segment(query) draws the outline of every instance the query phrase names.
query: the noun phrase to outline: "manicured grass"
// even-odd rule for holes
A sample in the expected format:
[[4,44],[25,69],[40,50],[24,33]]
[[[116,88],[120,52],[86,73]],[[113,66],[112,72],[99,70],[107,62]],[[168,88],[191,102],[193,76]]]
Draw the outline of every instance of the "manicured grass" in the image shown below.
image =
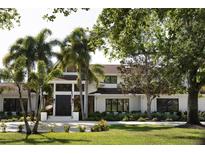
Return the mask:
[[107,145],[114,144],[168,144],[205,144],[205,129],[198,129],[176,128],[167,126],[147,125],[116,125],[111,127],[110,131],[106,132],[84,133],[44,133],[36,135],[31,135],[25,140],[26,135],[19,133],[0,133],[0,144],[85,144],[83,145],[92,144],[96,144],[100,145],[103,144]]

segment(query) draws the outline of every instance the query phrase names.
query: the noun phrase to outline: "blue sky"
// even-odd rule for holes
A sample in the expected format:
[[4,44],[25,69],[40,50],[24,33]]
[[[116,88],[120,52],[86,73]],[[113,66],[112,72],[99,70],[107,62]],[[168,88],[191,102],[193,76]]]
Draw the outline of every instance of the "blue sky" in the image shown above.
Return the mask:
[[[51,38],[56,38],[61,40],[65,38],[65,36],[69,34],[74,28],[78,27],[82,27],[86,28],[87,27],[92,28],[96,21],[98,16],[102,10],[103,9],[92,9],[88,11],[79,11],[67,17],[61,16],[63,15],[58,16],[56,20],[53,22],[48,22],[42,19],[43,15],[50,12],[51,11],[50,9],[42,8],[33,8],[29,9],[18,9],[18,10],[22,17],[21,18],[21,23],[20,27],[16,26],[11,30],[10,31],[6,30],[0,30],[0,67],[2,67],[2,57],[7,53],[10,46],[14,43],[17,38],[23,37],[27,35],[31,35],[33,36],[37,34],[40,30],[44,28],[48,28],[52,30],[53,34],[52,34]],[[112,63],[118,63],[118,61],[111,61],[113,62],[108,61],[108,56],[106,59],[103,53],[98,51],[95,55],[92,56],[92,63],[99,63],[103,64]]]

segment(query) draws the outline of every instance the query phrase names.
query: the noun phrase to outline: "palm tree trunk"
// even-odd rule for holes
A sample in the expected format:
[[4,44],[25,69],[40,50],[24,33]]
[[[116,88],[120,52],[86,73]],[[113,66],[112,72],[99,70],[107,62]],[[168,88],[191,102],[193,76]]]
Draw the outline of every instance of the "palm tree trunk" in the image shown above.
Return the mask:
[[38,97],[40,92],[40,95],[40,103],[37,109],[36,116],[36,121],[33,128],[32,132],[33,134],[37,134],[38,133],[38,129],[40,118],[40,116],[41,110],[43,106],[42,102],[43,104],[42,96],[42,92],[43,94],[42,88],[40,88],[40,91],[38,94]]
[[[32,111],[31,98],[31,92],[30,88],[27,88],[28,98],[28,112],[31,113]],[[30,67],[27,67],[28,77],[28,81],[26,82],[29,82],[30,74]]]
[[21,85],[19,85],[17,84],[19,95],[20,104],[23,114],[26,131],[26,134],[29,134],[27,135],[31,134],[31,129],[27,120],[27,112],[24,107],[22,97],[21,89]]
[[85,99],[84,104],[84,108],[85,118],[88,118],[88,81],[89,83],[88,78],[88,68],[86,68],[85,79],[85,97],[84,95]]
[[79,85],[80,97],[81,111],[82,116],[82,120],[86,119],[84,117],[84,109],[83,100],[83,96],[82,83],[82,71],[80,67],[79,71],[79,75],[80,73],[79,78]]

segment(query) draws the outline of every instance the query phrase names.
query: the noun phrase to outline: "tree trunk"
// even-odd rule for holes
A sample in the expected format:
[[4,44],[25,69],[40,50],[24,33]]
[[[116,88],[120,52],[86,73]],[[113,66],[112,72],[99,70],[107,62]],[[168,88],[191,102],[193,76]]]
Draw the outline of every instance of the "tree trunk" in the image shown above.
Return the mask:
[[189,89],[188,96],[188,105],[187,120],[187,124],[196,125],[200,125],[200,122],[198,116],[198,93],[199,91],[192,89],[190,91]]
[[37,100],[36,113],[35,112],[36,121],[33,128],[32,132],[33,134],[37,134],[38,132],[38,127],[40,119],[40,114],[39,116],[40,112],[39,114],[40,108],[40,106],[38,102],[39,102],[39,92],[37,96],[38,97]]
[[37,107],[36,117],[35,115],[36,119],[36,121],[33,128],[32,132],[33,134],[37,134],[38,133],[38,129],[40,118],[40,116],[41,110],[43,106],[42,102],[43,103],[42,99],[42,95],[43,91],[42,93],[42,88],[39,90],[41,91],[37,93],[38,95],[38,99],[39,97],[39,93],[40,93],[40,103]]
[[[28,95],[28,111],[31,115],[32,110],[31,99],[31,91],[29,87],[28,87],[27,91]],[[30,74],[30,67],[27,67],[28,77],[28,81],[26,82],[29,82]]]
[[85,82],[85,96],[83,97],[85,97],[84,101],[85,99],[84,104],[84,108],[85,118],[88,118],[88,81],[89,83],[88,78],[88,69],[86,68]]
[[24,107],[22,98],[21,89],[20,85],[17,85],[19,94],[19,98],[20,104],[23,114],[26,131],[26,134],[29,134],[27,135],[31,134],[31,129],[27,120],[27,112]]
[[151,98],[149,94],[146,94],[147,102],[147,113],[149,118],[151,118]]
[[84,117],[84,111],[83,98],[82,84],[82,71],[80,67],[79,71],[79,75],[80,73],[79,78],[79,85],[80,97],[81,111],[82,116],[82,120],[86,119]]

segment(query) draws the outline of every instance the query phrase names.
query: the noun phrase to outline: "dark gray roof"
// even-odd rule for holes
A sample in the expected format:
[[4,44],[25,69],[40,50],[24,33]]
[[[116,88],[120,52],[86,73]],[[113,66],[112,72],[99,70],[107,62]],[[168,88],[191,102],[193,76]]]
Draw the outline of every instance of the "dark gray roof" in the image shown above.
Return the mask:
[[[103,94],[124,94],[133,93],[131,92],[124,91],[120,88],[98,88],[97,91],[91,93],[89,94],[94,94],[98,93]],[[141,94],[139,91],[138,94]]]

